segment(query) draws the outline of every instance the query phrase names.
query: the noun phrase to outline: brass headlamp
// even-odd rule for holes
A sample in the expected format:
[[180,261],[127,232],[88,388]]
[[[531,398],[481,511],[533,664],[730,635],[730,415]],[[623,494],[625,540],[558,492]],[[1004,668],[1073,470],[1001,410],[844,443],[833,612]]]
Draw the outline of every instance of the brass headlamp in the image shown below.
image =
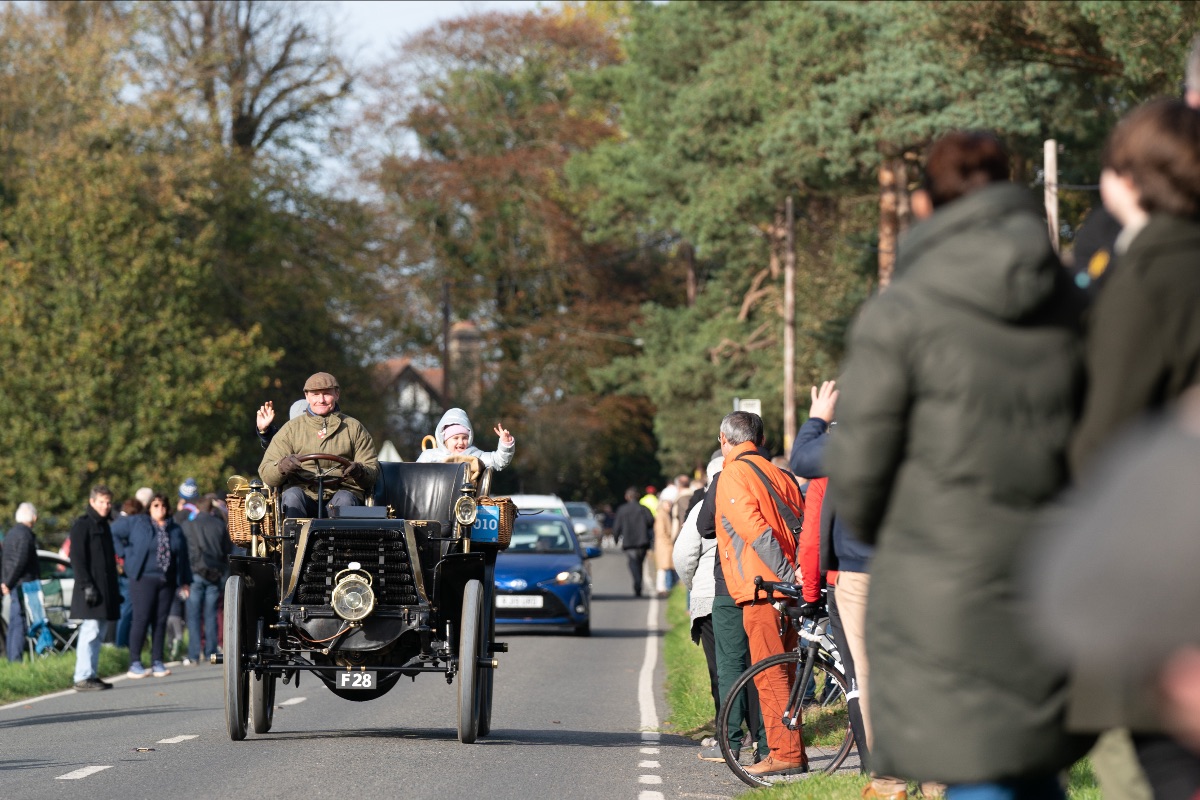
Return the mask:
[[375,600],[372,587],[373,579],[370,573],[362,569],[360,562],[351,562],[346,570],[339,572],[335,578],[336,584],[332,593],[331,604],[335,613],[344,620],[355,622],[365,618],[373,611]]

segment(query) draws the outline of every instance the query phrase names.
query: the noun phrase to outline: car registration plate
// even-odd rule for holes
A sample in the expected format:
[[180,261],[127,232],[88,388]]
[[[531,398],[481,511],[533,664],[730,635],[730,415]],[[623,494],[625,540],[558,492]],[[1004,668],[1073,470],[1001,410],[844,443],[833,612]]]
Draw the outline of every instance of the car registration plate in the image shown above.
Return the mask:
[[339,689],[356,690],[370,690],[377,689],[376,672],[372,671],[354,671],[350,672],[338,672],[336,675],[336,687]]
[[543,608],[543,598],[539,595],[496,595],[496,608]]

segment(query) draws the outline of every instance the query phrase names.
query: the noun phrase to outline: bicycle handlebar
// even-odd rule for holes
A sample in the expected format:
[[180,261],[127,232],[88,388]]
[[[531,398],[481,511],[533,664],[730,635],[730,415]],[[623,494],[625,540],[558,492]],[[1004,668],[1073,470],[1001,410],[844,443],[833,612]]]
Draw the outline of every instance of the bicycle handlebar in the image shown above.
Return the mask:
[[802,588],[799,584],[781,581],[765,581],[759,576],[755,576],[754,581],[755,590],[753,600],[758,601],[760,591],[766,592],[768,599],[775,599],[773,594],[777,593],[788,599],[795,599],[803,603]]

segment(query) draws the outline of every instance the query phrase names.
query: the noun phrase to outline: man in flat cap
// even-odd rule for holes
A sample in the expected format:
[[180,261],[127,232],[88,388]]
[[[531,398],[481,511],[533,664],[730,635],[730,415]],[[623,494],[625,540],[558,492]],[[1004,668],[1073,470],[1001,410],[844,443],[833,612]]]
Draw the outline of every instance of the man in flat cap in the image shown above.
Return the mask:
[[363,505],[365,496],[373,487],[379,472],[376,451],[372,438],[360,422],[340,412],[337,406],[341,390],[332,374],[320,372],[309,377],[303,388],[308,407],[305,412],[289,420],[273,437],[260,464],[259,473],[266,485],[283,488],[282,500],[284,516],[288,518],[311,518],[317,515],[317,483],[301,480],[311,470],[331,467],[330,462],[309,462],[306,468],[299,459],[299,455],[319,453],[341,456],[352,462],[344,471],[344,481],[336,491],[326,490],[326,507]]

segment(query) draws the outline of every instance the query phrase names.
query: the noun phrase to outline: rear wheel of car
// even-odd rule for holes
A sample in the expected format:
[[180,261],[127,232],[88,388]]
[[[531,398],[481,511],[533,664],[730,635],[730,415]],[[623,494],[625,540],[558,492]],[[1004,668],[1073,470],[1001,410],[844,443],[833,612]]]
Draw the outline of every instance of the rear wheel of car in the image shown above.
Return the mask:
[[483,593],[481,581],[472,580],[467,582],[464,588],[458,652],[458,708],[459,712],[458,736],[461,743],[474,743],[479,733],[479,725],[482,689],[482,683],[478,664],[483,636],[484,622],[482,601]]
[[248,674],[243,668],[242,620],[244,584],[241,576],[233,575],[228,578],[225,591],[224,616],[224,663],[225,713],[228,731],[232,741],[239,741],[245,738],[247,730],[248,704]]
[[269,732],[272,726],[273,720],[274,701],[276,692],[277,676],[264,674],[260,676],[251,675],[249,679],[249,695],[250,717],[253,731],[257,734],[264,734]]

